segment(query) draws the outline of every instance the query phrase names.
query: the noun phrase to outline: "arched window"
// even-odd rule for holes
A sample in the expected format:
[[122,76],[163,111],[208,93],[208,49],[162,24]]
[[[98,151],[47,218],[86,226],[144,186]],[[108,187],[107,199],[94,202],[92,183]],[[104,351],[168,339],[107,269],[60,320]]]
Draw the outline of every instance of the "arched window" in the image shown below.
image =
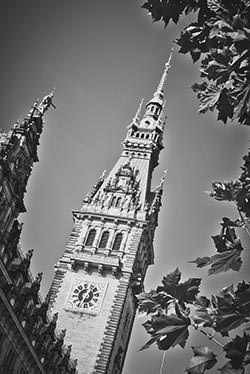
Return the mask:
[[95,229],[91,229],[88,234],[88,235],[85,245],[88,246],[92,246],[95,238],[96,232],[96,230]]
[[103,233],[99,244],[99,248],[106,248],[109,237],[109,233],[108,231],[104,231]]
[[119,251],[121,244],[123,236],[122,233],[118,233],[115,238],[112,249],[114,251]]
[[122,198],[120,197],[118,197],[116,203],[116,207],[120,207],[121,205]]
[[111,203],[112,204],[110,205],[114,207],[116,204],[116,199],[115,195],[112,199]]
[[146,134],[146,139],[148,139],[150,135],[148,134]]
[[144,138],[144,133],[142,133],[141,136],[141,138]]
[[139,136],[139,132],[137,132],[136,135],[137,139]]

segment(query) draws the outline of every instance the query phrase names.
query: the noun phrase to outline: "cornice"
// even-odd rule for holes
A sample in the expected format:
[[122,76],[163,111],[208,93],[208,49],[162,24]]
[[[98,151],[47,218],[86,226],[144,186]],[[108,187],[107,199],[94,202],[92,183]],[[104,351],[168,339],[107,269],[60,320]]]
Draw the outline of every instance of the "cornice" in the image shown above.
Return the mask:
[[92,217],[95,218],[100,218],[103,220],[107,219],[122,222],[126,223],[124,224],[132,225],[140,227],[145,227],[147,226],[149,221],[147,220],[139,219],[132,217],[123,216],[119,215],[110,215],[103,213],[100,212],[96,213],[90,209],[88,210],[74,210],[72,211],[73,217],[80,220],[85,220],[83,219]]

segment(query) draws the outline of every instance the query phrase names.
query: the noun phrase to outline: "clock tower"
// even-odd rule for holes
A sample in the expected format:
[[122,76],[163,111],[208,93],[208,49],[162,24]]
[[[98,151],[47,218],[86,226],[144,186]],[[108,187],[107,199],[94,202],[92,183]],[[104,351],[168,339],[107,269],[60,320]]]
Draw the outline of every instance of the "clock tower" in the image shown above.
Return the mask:
[[72,357],[78,359],[78,374],[121,374],[136,310],[136,294],[142,291],[145,274],[148,266],[153,263],[154,256],[153,243],[154,234],[157,224],[163,186],[164,177],[157,188],[151,191],[151,182],[153,170],[158,164],[159,154],[163,147],[163,139],[164,123],[162,119],[165,105],[164,96],[164,88],[170,64],[169,58],[159,84],[151,100],[146,104],[144,113],[141,117],[143,102],[128,127],[121,156],[108,175],[103,174],[83,201],[81,208],[73,211],[74,225],[64,252],[55,268],[55,274],[50,291],[50,303],[53,313],[58,312],[57,327],[67,329],[65,341],[72,345]]

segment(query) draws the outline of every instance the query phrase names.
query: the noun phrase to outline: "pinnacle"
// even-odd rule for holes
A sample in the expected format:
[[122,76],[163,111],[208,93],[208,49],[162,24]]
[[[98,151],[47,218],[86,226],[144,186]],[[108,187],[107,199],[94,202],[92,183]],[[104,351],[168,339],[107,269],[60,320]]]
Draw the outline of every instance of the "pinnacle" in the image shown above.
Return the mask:
[[164,94],[164,90],[166,82],[168,72],[171,66],[170,64],[172,57],[174,48],[172,48],[170,54],[169,58],[165,65],[165,69],[162,76],[156,91],[154,94],[154,97],[158,97],[162,99]]

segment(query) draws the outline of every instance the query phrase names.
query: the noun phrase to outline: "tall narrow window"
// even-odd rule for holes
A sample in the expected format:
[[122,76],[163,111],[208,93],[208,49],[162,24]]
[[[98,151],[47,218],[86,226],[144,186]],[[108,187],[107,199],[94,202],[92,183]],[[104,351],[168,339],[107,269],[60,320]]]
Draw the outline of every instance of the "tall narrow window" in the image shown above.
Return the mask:
[[104,231],[103,233],[99,244],[99,248],[106,248],[109,237],[109,233],[108,231]]
[[121,205],[122,198],[120,197],[118,197],[116,203],[116,207],[120,207]]
[[116,204],[116,199],[115,195],[112,199],[111,203],[112,204],[110,205],[114,207]]
[[92,246],[95,238],[96,232],[96,230],[95,229],[91,229],[88,234],[88,235],[85,245],[88,246]]
[[119,251],[121,244],[123,236],[122,233],[118,233],[115,238],[112,249],[114,251]]

